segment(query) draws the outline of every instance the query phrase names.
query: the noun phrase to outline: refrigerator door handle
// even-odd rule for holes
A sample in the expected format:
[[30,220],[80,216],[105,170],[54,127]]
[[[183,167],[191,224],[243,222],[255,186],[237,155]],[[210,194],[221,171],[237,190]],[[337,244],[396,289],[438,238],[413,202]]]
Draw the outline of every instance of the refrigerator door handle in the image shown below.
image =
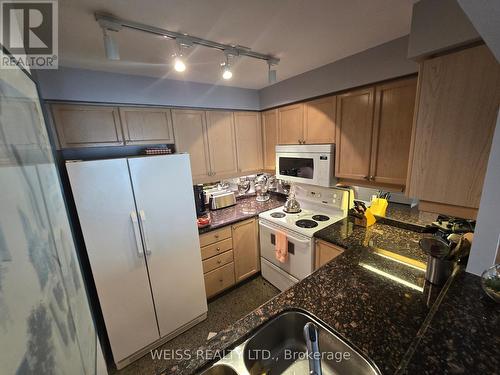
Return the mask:
[[134,235],[136,243],[137,252],[140,257],[144,255],[141,238],[140,234],[140,230],[136,211],[135,210],[130,213],[133,229]]
[[139,216],[140,228],[141,230],[144,243],[145,254],[147,255],[151,255],[151,251],[150,251],[147,237],[145,224],[146,220],[146,216],[144,210],[140,210],[139,212]]

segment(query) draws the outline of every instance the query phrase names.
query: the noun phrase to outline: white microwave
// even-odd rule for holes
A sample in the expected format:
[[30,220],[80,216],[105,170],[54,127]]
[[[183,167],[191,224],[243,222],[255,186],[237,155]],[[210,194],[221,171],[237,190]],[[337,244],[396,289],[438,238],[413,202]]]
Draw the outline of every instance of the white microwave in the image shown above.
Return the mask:
[[335,144],[306,144],[304,145],[276,145],[276,178],[293,182],[319,186],[330,187],[335,185],[336,181],[334,172],[335,164]]

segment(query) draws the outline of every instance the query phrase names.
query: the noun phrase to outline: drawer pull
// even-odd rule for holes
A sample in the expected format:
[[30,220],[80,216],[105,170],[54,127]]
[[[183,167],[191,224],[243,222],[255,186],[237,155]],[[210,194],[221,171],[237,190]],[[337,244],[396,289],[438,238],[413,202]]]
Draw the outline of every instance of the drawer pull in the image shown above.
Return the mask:
[[219,238],[219,235],[217,234],[213,236],[217,239]]
[[219,251],[220,251],[220,247],[217,247],[216,250]]
[[219,264],[223,263],[222,262],[220,259],[216,262]]
[[223,279],[218,279],[220,280],[218,281],[222,283],[223,281]]

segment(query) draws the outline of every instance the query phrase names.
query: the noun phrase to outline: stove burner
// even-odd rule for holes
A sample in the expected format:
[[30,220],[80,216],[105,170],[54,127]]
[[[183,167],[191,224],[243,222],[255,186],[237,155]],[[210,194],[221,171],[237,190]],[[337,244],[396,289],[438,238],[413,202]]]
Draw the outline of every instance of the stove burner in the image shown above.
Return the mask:
[[275,213],[271,213],[270,216],[274,218],[282,218],[286,216],[286,214],[281,212],[273,212]]
[[330,218],[328,216],[324,215],[316,215],[312,216],[312,219],[316,221],[328,221]]
[[313,228],[319,225],[318,224],[316,221],[315,221],[308,219],[302,219],[295,222],[295,223],[298,227],[305,228]]

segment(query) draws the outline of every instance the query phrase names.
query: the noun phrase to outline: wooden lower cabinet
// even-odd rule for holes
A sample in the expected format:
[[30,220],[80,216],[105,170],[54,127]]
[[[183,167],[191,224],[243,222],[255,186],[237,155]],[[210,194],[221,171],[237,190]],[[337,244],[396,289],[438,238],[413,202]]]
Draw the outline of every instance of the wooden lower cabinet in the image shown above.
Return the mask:
[[252,218],[235,224],[226,226],[200,235],[201,252],[207,299],[212,297],[218,294],[239,282],[251,276],[260,271],[260,256],[258,236],[258,222],[256,218]]
[[209,298],[234,285],[235,281],[234,267],[234,263],[232,262],[216,269],[205,274],[205,286],[207,298]]
[[258,227],[256,219],[251,219],[233,225],[232,228],[233,244],[235,268],[235,275],[236,281],[241,281],[260,271],[260,257],[258,235]]
[[315,245],[315,269],[317,269],[343,253],[344,249],[331,243],[320,240],[316,240]]

